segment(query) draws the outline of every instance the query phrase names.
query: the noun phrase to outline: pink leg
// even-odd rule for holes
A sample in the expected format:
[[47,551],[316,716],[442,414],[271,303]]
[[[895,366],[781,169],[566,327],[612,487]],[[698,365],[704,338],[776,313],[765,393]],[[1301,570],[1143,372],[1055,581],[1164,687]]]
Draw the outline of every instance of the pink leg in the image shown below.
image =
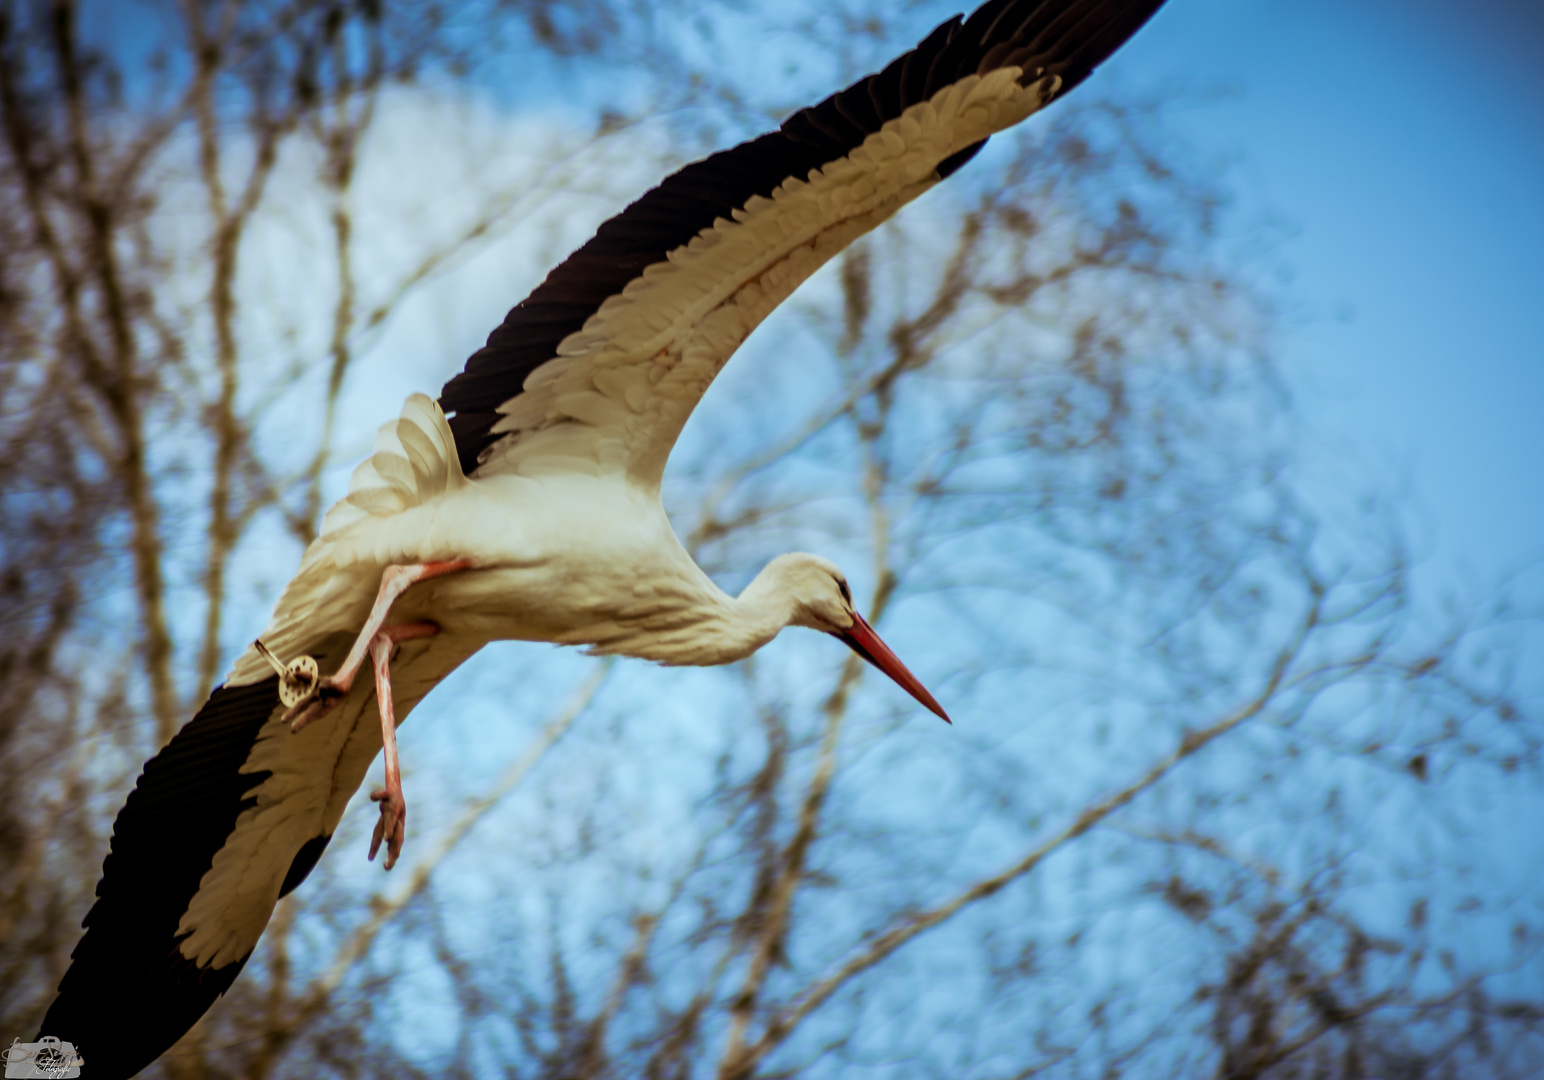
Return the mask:
[[434,623],[420,622],[383,627],[372,639],[370,649],[374,669],[385,759],[386,787],[372,792],[371,799],[380,805],[380,820],[376,823],[368,858],[373,861],[383,841],[388,848],[384,868],[389,871],[394,867],[401,852],[405,837],[406,802],[402,787],[395,733],[396,724],[389,671],[390,658],[396,642],[431,636],[439,632]]
[[309,695],[287,710],[283,719],[291,724],[292,732],[298,732],[331,709],[349,692],[377,634],[382,628],[391,606],[410,586],[418,582],[469,568],[473,565],[470,558],[405,566],[393,565],[386,568],[372,611],[344,662],[334,674],[320,680]]

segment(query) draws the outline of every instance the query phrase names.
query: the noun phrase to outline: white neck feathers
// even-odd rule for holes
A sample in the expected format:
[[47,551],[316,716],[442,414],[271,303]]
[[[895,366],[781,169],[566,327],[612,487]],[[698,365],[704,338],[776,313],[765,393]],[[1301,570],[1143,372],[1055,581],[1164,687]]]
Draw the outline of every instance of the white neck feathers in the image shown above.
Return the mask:
[[797,605],[785,587],[775,561],[767,566],[738,597],[730,597],[699,572],[699,580],[682,588],[658,591],[654,603],[636,607],[604,627],[593,628],[586,636],[592,652],[637,657],[668,665],[711,666],[742,660],[772,640],[792,619]]

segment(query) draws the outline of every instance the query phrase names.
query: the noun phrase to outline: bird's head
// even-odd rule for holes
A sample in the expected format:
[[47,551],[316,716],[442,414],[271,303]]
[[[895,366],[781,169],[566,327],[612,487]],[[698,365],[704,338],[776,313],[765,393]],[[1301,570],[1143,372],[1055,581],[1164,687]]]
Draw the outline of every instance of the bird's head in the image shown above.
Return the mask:
[[822,631],[842,640],[862,658],[883,672],[937,716],[952,723],[938,702],[885,644],[855,608],[850,587],[842,571],[828,560],[808,553],[794,553],[775,558],[764,573],[793,605],[788,624]]

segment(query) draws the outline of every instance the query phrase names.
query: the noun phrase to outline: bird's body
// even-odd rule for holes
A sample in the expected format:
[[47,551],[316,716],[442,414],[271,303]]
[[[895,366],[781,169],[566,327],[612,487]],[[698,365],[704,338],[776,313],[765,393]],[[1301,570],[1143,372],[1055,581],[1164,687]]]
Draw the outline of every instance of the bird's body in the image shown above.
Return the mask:
[[[435,402],[416,394],[378,435],[375,453],[355,471],[348,495],[329,511],[265,630],[193,720],[149,763],[119,816],[88,926],[41,1031],[76,1044],[94,1078],[132,1075],[166,1049],[229,987],[256,946],[278,899],[306,879],[383,746],[387,773],[375,843],[387,842],[389,869],[401,849],[406,815],[395,754],[394,726],[457,666],[492,640],[546,641],[669,664],[717,665],[746,657],[791,625],[835,634],[941,717],[943,710],[857,614],[841,571],[816,555],[775,558],[737,598],[723,593],[679,544],[660,500],[660,480],[675,440],[712,379],[760,322],[828,259],[965,163],[991,135],[1020,121],[1078,82],[1146,21],[1163,0],[992,0],[963,23],[957,16],[883,71],[789,119],[779,130],[684,168],[608,223],[513,311]],[[353,677],[373,661],[375,680]]]
[[[433,462],[454,478],[416,503],[417,491],[405,484],[395,492],[409,507],[383,515],[361,514],[346,500],[334,509],[260,640],[281,657],[313,651],[338,634],[352,640],[367,618],[382,575],[387,566],[466,559],[469,568],[416,585],[393,604],[393,621],[433,620],[440,632],[431,639],[402,645],[404,659],[444,652],[464,656],[493,640],[521,640],[573,645],[667,664],[712,665],[743,659],[784,629],[787,614],[753,585],[741,599],[726,595],[697,565],[676,538],[656,487],[635,481],[628,473],[495,475],[473,480],[462,478],[454,455]],[[411,477],[411,464],[388,445],[356,473],[355,492],[371,492],[382,473]],[[270,668],[253,649],[235,665],[227,684],[238,685],[270,676]],[[432,402],[416,394],[398,424],[445,425]]]

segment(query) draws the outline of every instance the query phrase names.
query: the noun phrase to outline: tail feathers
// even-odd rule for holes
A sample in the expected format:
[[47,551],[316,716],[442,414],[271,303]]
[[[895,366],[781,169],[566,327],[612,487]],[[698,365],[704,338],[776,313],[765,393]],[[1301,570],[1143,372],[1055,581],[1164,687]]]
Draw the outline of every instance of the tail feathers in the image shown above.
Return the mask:
[[368,517],[387,517],[421,504],[466,482],[458,457],[453,434],[438,404],[423,394],[413,394],[406,400],[400,418],[383,425],[377,432],[374,454],[359,465],[351,479],[348,495],[327,512],[320,534],[324,537]]

